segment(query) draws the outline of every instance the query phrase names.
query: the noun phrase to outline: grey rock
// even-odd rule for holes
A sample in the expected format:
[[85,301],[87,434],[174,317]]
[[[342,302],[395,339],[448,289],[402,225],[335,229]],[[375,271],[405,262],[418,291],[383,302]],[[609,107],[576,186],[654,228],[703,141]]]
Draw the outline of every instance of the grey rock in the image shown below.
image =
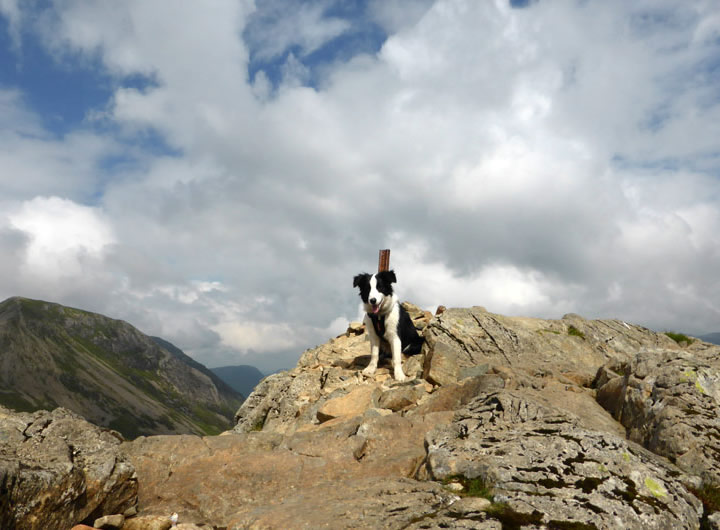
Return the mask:
[[[461,360],[464,356],[464,351],[450,343],[443,341],[436,341],[431,348],[427,348],[423,377],[433,384],[442,385],[447,385],[457,382],[460,377],[460,364]],[[465,367],[465,371],[473,367]]]
[[610,380],[598,389],[598,399],[627,429],[628,437],[656,453],[667,457],[686,472],[698,475],[707,483],[720,485],[720,375],[720,347],[698,342],[683,350],[651,350],[640,352],[629,366],[627,375]]
[[428,448],[427,471],[430,478],[437,480],[458,475],[481,481],[492,490],[494,509],[487,510],[494,518],[519,517],[534,525],[556,527],[582,524],[599,528],[699,528],[702,511],[701,502],[687,490],[679,478],[682,474],[675,466],[634,443],[613,435],[584,429],[573,416],[547,407],[516,391],[502,392],[480,396],[457,413],[452,424],[429,432],[425,439]]
[[123,527],[123,525],[125,518],[122,514],[117,514],[113,515],[109,515],[101,517],[95,520],[93,524],[94,528],[105,530],[118,530]]
[[475,365],[477,366],[466,367],[460,370],[459,377],[460,380],[465,379],[471,377],[475,377],[484,375],[488,372],[489,368],[488,364]]
[[[454,366],[458,366],[456,378],[462,374],[463,369],[488,363],[494,365],[507,365],[533,375],[537,370],[551,370],[556,373],[572,373],[591,382],[600,367],[609,361],[628,362],[643,348],[658,348],[679,349],[678,345],[665,335],[617,320],[586,320],[574,315],[567,315],[561,320],[548,320],[519,317],[509,317],[490,313],[480,307],[447,309],[430,322],[424,333],[428,351],[435,353],[426,357],[426,376],[430,377],[433,369],[441,373],[443,384],[453,377]],[[433,368],[433,356],[441,351],[442,364]],[[582,337],[570,334],[572,326]]]
[[57,408],[54,412],[15,413],[0,407],[0,489],[3,493],[0,502],[0,528],[7,529],[18,528],[43,530],[51,528],[70,528],[76,523],[108,513],[121,513],[137,503],[137,482],[134,468],[119,448],[121,442],[118,435],[94,426],[67,410]]
[[428,393],[423,384],[416,384],[414,385],[400,385],[383,392],[379,397],[377,402],[379,407],[383,409],[389,409],[393,411],[399,411],[408,409],[417,404],[418,401]]
[[172,526],[171,522],[168,516],[150,515],[142,516],[130,518],[126,520],[121,530],[169,530]]
[[709,530],[720,530],[720,512],[716,512],[708,516],[708,526]]

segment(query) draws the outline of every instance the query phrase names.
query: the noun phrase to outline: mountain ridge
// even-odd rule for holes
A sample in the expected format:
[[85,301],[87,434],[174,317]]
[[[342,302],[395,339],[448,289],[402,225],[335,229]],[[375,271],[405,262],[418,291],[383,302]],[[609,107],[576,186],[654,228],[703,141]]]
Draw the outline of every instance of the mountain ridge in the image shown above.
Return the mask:
[[720,345],[720,332],[713,332],[701,335],[700,335],[696,338],[698,338],[706,342],[713,344]]
[[201,365],[193,361],[180,350],[166,341],[159,342],[141,332],[127,322],[95,313],[50,302],[15,296],[0,303],[0,403],[15,410],[29,412],[41,409],[53,409],[60,406],[76,412],[95,424],[117,430],[129,438],[147,434],[218,434],[230,424],[230,419],[243,398]]
[[209,369],[213,373],[232,388],[244,396],[248,396],[256,386],[266,375],[261,372],[257,367],[250,365],[233,365],[211,368]]

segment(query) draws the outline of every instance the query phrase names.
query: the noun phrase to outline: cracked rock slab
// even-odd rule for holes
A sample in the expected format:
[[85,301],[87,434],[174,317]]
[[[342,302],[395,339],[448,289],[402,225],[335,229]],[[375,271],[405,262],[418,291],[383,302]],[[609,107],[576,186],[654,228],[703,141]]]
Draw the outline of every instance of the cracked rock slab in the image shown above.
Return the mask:
[[[378,522],[382,514],[400,527],[449,503],[453,496],[436,484],[412,480],[425,458],[424,438],[428,431],[451,420],[452,412],[435,412],[423,416],[403,417],[397,414],[362,417],[341,417],[286,435],[268,431],[212,437],[182,436],[141,437],[122,446],[135,466],[141,486],[139,494],[140,515],[157,515],[178,512],[183,521],[233,528],[319,528],[315,524],[322,516],[333,523],[333,528],[386,528]],[[380,495],[387,488],[389,495]]]
[[426,468],[429,478],[440,480],[459,475],[480,481],[492,488],[493,506],[487,512],[498,520],[519,519],[536,526],[586,525],[590,528],[664,529],[668,528],[699,529],[703,505],[683,486],[681,472],[675,466],[634,443],[614,435],[583,429],[573,416],[546,406],[517,391],[503,391],[480,396],[457,412],[452,425],[432,430],[426,437],[428,452]]

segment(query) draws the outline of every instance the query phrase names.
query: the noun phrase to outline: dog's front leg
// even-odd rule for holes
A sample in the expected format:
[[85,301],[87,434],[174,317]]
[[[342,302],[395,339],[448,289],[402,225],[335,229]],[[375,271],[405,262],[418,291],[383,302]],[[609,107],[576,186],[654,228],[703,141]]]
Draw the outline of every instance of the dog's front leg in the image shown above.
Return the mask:
[[368,334],[371,345],[371,355],[370,362],[366,368],[361,372],[365,375],[373,375],[376,371],[379,359],[379,352],[380,340],[374,331],[371,323],[368,327],[366,322],[366,329],[368,329]]
[[403,371],[402,364],[402,357],[401,353],[402,349],[401,341],[399,337],[395,337],[391,342],[392,358],[394,372],[394,376],[395,380],[400,381],[404,381],[406,377]]

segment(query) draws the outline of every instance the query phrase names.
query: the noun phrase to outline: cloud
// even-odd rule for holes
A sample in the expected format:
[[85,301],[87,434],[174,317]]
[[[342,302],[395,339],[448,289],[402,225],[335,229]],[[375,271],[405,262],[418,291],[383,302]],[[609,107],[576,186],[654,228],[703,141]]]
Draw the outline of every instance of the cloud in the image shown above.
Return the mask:
[[[616,317],[653,327],[697,333],[715,330],[720,312],[720,289],[714,280],[720,263],[719,102],[717,83],[719,8],[710,1],[531,3],[517,10],[507,2],[407,1],[367,2],[353,11],[339,2],[227,2],[202,5],[195,2],[66,2],[12,16],[66,68],[91,65],[112,80],[112,96],[97,117],[62,137],[48,133],[18,86],[0,90],[0,148],[2,212],[11,212],[16,222],[0,224],[0,244],[8,256],[1,292],[21,290],[105,312],[168,339],[209,365],[264,362],[267,370],[292,365],[302,349],[325,341],[357,315],[358,299],[349,279],[375,267],[378,248],[391,248],[401,295],[423,306],[481,305],[499,313],[548,317],[574,312],[590,317]],[[36,269],[33,287],[19,274],[52,219],[93,230],[72,237],[73,245],[48,253],[56,271]],[[85,278],[69,290],[57,277],[79,271]]]
[[261,60],[270,60],[282,55],[288,50],[297,49],[301,55],[305,56],[315,51],[329,41],[350,29],[351,25],[349,21],[326,14],[332,3],[328,1],[295,2],[284,0],[270,0],[257,4],[257,9],[251,16],[245,29],[245,39],[250,43],[257,58]]
[[389,34],[394,34],[406,28],[410,28],[418,22],[434,2],[431,0],[372,0],[369,3],[369,10],[374,20],[378,22]]
[[0,13],[7,19],[9,36],[15,49],[19,50],[21,46],[21,38],[20,33],[22,12],[18,0],[0,0]]
[[18,210],[7,215],[11,227],[25,234],[28,242],[25,252],[24,272],[28,275],[60,280],[68,277],[79,276],[83,273],[83,260],[102,258],[107,246],[113,244],[114,240],[111,229],[96,209],[76,204],[70,201],[54,197],[37,197],[23,203]]

